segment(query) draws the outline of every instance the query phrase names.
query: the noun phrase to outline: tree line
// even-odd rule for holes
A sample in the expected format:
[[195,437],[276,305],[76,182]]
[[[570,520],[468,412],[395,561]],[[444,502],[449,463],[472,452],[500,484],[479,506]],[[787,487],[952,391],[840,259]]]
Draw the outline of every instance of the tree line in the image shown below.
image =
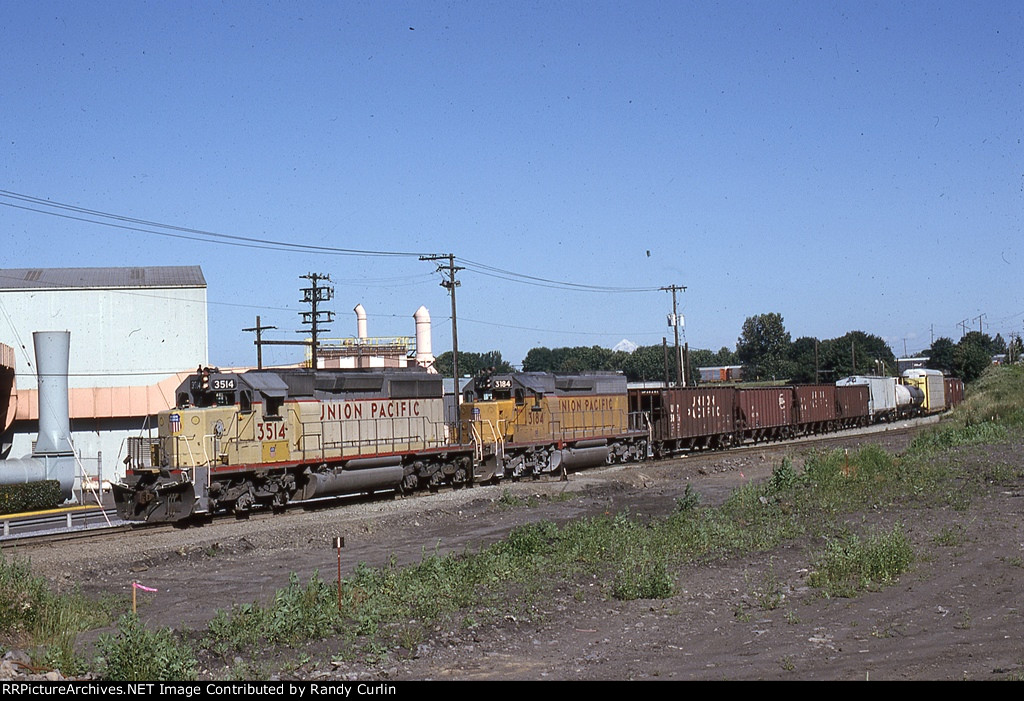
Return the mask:
[[[808,336],[792,339],[781,314],[768,313],[748,317],[744,323],[734,351],[722,346],[718,351],[692,348],[689,352],[689,384],[698,384],[700,367],[742,366],[745,380],[803,383],[830,383],[850,375],[898,375],[896,357],[889,345],[880,337],[857,330],[832,339],[820,339]],[[536,347],[528,352],[522,363],[523,371],[570,373],[590,371],[620,371],[631,381],[676,381],[675,349],[664,345],[640,346],[632,352],[618,351],[598,346],[583,346],[552,348]],[[926,366],[969,381],[977,378],[992,361],[992,356],[1006,353],[1015,358],[1024,357],[1019,336],[1007,344],[998,333],[994,338],[980,332],[969,332],[956,343],[947,337],[940,338],[917,356],[929,358]],[[494,350],[483,353],[459,352],[459,374],[473,376],[484,372],[512,372],[514,367],[502,358],[500,351]],[[452,352],[444,352],[434,363],[439,373],[450,376],[452,371]]]

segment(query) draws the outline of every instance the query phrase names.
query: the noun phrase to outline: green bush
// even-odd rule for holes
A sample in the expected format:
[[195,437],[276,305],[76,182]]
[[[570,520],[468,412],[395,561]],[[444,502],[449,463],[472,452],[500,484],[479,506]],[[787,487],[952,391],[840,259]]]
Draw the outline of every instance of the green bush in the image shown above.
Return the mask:
[[78,633],[107,623],[109,619],[108,607],[91,602],[77,592],[60,595],[53,592],[44,578],[32,575],[28,561],[8,559],[0,554],[0,647],[15,641],[19,644],[27,642],[36,649],[40,663],[60,664],[67,672],[74,672],[81,664],[73,649]]
[[118,621],[118,632],[116,636],[104,635],[98,640],[99,657],[97,661],[100,673],[104,679],[119,681],[190,681],[196,678],[198,664],[192,647],[186,642],[179,639],[171,629],[167,628],[150,631],[142,624],[137,615],[127,614]]
[[914,560],[914,553],[901,525],[897,524],[890,532],[871,535],[866,540],[852,534],[832,540],[825,551],[818,559],[815,567],[809,577],[810,584],[821,589],[826,596],[850,597],[859,591],[873,589],[894,582],[896,578],[910,567]]
[[12,484],[0,485],[0,514],[8,514],[50,509],[55,508],[64,501],[61,493],[59,481],[52,480],[18,484]]
[[674,592],[674,583],[670,575],[664,558],[654,559],[643,558],[639,561],[626,564],[616,573],[612,588],[612,594],[614,598],[621,600],[654,599],[662,599],[671,597]]

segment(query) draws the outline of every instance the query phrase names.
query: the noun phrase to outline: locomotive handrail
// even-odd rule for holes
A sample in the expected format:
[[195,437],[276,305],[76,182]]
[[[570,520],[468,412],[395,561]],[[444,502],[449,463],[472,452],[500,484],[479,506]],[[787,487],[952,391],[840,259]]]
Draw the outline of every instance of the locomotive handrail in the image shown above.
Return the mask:
[[490,419],[476,421],[469,422],[476,445],[474,451],[478,460],[483,461],[483,456],[484,438],[479,434],[476,423],[485,424],[490,432],[492,440],[491,442],[495,447],[495,453],[504,453],[504,443],[501,432],[497,430],[494,424]]
[[478,463],[483,461],[483,450],[482,439],[476,427],[476,422],[469,422],[469,426],[475,459]]

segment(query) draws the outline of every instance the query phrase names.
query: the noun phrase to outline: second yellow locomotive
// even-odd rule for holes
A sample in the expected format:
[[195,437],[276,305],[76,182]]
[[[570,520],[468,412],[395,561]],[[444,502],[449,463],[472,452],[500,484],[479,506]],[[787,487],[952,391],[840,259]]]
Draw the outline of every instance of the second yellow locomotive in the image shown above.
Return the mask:
[[476,378],[464,388],[460,416],[464,439],[469,436],[477,450],[478,473],[485,479],[493,475],[517,477],[576,469],[607,463],[641,460],[646,456],[648,433],[637,415],[629,415],[625,376],[615,373],[593,373],[577,375],[520,372],[487,375]]

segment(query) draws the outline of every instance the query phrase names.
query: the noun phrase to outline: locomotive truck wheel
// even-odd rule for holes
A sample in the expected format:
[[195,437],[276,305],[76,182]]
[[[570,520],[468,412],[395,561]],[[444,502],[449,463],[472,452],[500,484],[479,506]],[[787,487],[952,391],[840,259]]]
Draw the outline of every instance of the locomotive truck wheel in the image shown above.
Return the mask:
[[239,496],[236,501],[234,507],[234,512],[237,514],[247,514],[251,508],[254,502],[252,495],[248,491]]
[[455,470],[451,480],[453,485],[457,487],[463,486],[467,481],[467,477],[468,477],[466,469],[464,467],[460,467]]

